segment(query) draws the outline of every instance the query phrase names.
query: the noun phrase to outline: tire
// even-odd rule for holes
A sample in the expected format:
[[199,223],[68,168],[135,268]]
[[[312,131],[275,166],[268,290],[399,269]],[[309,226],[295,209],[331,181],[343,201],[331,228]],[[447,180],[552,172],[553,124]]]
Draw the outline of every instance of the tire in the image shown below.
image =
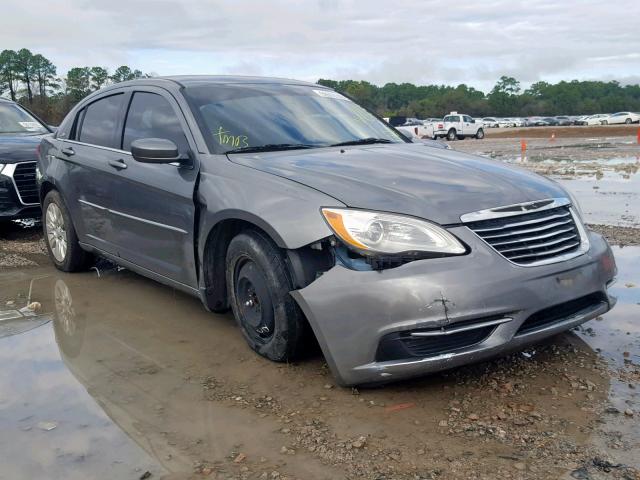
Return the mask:
[[457,137],[457,134],[455,129],[450,129],[447,134],[446,138],[450,141],[454,141]]
[[92,256],[80,247],[77,235],[67,208],[61,196],[56,190],[52,190],[44,197],[43,206],[42,223],[46,247],[50,258],[57,269],[66,272],[74,272],[86,270],[92,260]]
[[282,362],[296,359],[303,351],[306,324],[303,313],[289,292],[293,289],[291,276],[286,265],[283,253],[264,233],[254,230],[246,230],[232,239],[227,250],[226,261],[226,276],[230,302],[233,313],[245,339],[251,348],[259,354],[273,361]]
[[606,120],[604,120],[600,123],[603,125],[608,125],[608,121]]
[[478,130],[475,136],[476,139],[480,139],[479,140],[484,138],[484,132],[482,128]]
[[459,140],[463,140],[467,137],[464,135],[458,135],[457,138]]
[[626,124],[628,125],[632,123],[632,119],[631,118],[627,118],[625,121],[625,125]]

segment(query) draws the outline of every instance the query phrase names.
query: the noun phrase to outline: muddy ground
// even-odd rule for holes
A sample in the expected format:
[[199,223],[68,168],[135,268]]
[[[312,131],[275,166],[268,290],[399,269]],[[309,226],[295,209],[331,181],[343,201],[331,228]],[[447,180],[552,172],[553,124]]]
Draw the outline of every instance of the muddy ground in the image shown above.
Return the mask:
[[0,446],[2,457],[1,479],[44,478],[68,479],[107,478],[334,479],[565,478],[589,479],[640,478],[640,400],[637,387],[640,374],[640,248],[637,170],[631,138],[599,139],[594,147],[589,139],[533,140],[525,158],[521,157],[519,140],[489,138],[484,141],[457,141],[451,146],[543,172],[571,188],[584,206],[584,218],[611,240],[621,273],[612,291],[620,300],[614,310],[580,328],[510,356],[416,380],[373,389],[346,389],[336,386],[320,354],[315,350],[297,364],[275,364],[255,355],[245,344],[230,315],[207,314],[197,300],[102,261],[88,273],[69,275],[56,272],[45,257],[38,226],[3,226],[0,235]]

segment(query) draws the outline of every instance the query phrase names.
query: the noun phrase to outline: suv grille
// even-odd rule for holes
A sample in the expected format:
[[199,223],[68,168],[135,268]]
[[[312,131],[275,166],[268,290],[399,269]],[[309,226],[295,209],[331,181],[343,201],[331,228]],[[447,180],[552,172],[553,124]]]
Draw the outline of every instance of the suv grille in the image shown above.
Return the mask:
[[569,206],[563,206],[547,210],[500,218],[471,222],[466,225],[503,256],[515,263],[522,265],[528,265],[552,260],[556,257],[577,251],[581,244],[580,234]]
[[27,204],[35,204],[39,203],[38,189],[36,183],[36,162],[24,162],[16,165],[13,177],[16,186],[22,203]]

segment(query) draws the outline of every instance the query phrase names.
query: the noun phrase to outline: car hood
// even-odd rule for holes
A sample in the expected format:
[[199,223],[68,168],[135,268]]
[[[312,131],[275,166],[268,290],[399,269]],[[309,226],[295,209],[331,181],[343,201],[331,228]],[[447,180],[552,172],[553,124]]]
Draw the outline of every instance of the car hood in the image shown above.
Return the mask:
[[45,135],[4,135],[0,134],[0,163],[8,164],[26,161],[37,161],[37,156],[36,149]]
[[257,154],[233,154],[228,156],[232,162],[290,179],[320,191],[351,207],[399,213],[416,216],[442,224],[458,224],[462,214],[484,209],[549,198],[566,197],[564,190],[557,184],[531,172],[480,157],[449,150],[431,148],[420,144],[394,144],[263,153]]

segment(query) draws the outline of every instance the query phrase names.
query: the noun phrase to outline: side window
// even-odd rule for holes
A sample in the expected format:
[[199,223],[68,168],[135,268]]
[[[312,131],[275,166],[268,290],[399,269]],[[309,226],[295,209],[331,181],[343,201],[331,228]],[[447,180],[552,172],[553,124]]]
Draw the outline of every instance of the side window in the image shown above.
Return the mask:
[[464,116],[464,121],[470,123],[474,123],[474,121],[471,117],[467,116]]
[[135,140],[145,138],[160,138],[173,141],[178,146],[179,152],[183,153],[188,150],[188,144],[180,122],[170,103],[161,95],[145,92],[136,92],[131,102],[126,120],[122,148],[126,151],[130,151],[131,143]]
[[124,94],[116,94],[96,101],[87,106],[84,111],[84,117],[82,121],[81,128],[77,138],[80,142],[96,145],[114,148],[119,147],[116,144],[118,122],[124,98]]

